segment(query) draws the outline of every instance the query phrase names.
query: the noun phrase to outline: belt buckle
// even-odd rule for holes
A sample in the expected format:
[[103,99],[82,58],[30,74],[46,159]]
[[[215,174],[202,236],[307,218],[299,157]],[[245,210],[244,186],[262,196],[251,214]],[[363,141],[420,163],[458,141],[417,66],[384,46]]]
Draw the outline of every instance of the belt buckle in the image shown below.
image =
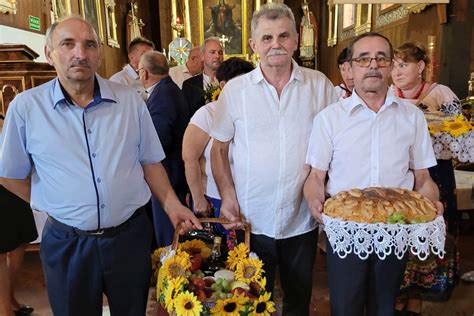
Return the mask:
[[90,233],[90,235],[97,236],[103,235],[105,232],[105,230],[104,229],[100,229],[96,231]]

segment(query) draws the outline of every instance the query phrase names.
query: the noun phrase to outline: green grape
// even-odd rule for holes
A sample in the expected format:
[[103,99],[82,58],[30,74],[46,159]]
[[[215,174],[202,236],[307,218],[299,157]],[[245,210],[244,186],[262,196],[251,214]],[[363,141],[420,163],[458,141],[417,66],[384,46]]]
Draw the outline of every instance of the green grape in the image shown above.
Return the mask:
[[229,282],[225,279],[223,279],[221,283],[224,290],[228,289],[229,285]]

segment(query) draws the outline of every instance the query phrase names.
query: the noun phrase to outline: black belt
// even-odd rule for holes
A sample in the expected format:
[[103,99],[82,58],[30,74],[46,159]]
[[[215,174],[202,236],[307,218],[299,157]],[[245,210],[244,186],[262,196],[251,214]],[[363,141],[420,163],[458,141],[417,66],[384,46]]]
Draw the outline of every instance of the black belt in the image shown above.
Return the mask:
[[78,235],[92,237],[110,237],[115,235],[122,231],[129,225],[132,220],[140,215],[144,211],[144,207],[139,207],[141,208],[137,209],[131,217],[121,224],[117,226],[106,228],[102,228],[94,230],[85,231],[78,228],[67,225],[57,220],[50,216],[48,217],[48,221],[56,228],[62,231],[69,232],[73,232]]

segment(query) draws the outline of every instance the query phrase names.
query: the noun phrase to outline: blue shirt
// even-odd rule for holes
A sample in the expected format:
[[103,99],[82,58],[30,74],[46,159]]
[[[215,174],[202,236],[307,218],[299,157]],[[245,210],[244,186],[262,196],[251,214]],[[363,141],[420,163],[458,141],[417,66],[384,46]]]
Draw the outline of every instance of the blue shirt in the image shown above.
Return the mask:
[[90,104],[84,109],[72,103],[56,79],[19,94],[10,104],[3,128],[3,140],[0,144],[0,176],[6,178],[23,179],[32,173],[31,207],[36,210],[45,211],[62,223],[85,230],[91,230],[116,226],[127,220],[136,209],[144,205],[151,196],[150,190],[145,180],[142,165],[160,162],[165,156],[148,110],[144,102],[132,89],[96,76],[94,97]]

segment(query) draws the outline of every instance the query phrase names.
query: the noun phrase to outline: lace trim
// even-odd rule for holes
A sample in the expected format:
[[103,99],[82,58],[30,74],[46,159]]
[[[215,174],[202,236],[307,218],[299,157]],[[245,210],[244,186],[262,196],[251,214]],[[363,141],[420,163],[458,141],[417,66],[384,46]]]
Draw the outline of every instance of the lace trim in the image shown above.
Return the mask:
[[400,260],[408,250],[410,251],[421,260],[426,260],[431,252],[443,259],[445,252],[444,248],[446,237],[446,229],[443,217],[439,216],[434,220],[430,222],[421,224],[391,224],[377,223],[373,224],[359,223],[332,218],[323,214],[324,229],[327,235],[330,244],[333,250],[341,259],[345,258],[348,254],[353,253],[363,260],[367,259],[371,253],[375,253],[382,260],[393,252]]
[[437,159],[441,159],[446,160],[453,158],[457,159],[461,162],[467,162],[474,163],[474,132],[472,131],[468,133],[458,137],[454,137],[448,133],[445,132],[433,135],[431,137],[434,152]]

